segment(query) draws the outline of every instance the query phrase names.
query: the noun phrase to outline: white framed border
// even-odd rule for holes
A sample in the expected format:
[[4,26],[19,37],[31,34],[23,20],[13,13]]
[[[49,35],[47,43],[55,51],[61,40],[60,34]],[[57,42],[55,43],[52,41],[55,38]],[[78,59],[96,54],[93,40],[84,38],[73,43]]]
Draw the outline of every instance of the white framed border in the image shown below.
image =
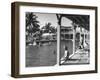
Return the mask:
[[[19,53],[19,57],[20,61],[19,63],[20,67],[19,65],[20,70],[18,71],[20,71],[19,74],[33,74],[48,73],[64,72],[84,71],[95,70],[95,23],[96,25],[95,20],[95,11],[90,9],[91,10],[86,9],[82,9],[68,8],[61,8],[49,7],[45,7],[29,6],[20,6],[19,9],[20,14],[19,19],[20,23],[19,26],[20,34],[20,38],[18,39],[20,39],[19,43],[20,41],[19,46],[20,47],[19,50],[20,48]],[[60,66],[58,65],[50,67],[40,67],[26,68],[25,65],[25,12],[33,12],[48,13],[55,13],[70,14],[77,14],[86,15],[90,15],[90,64],[86,65],[68,65]],[[58,44],[57,51],[58,49],[57,54],[59,54],[59,40],[58,41],[57,46]],[[58,38],[59,39],[59,38],[60,37],[58,35]],[[59,30],[59,28],[57,29]],[[58,33],[58,34],[59,35],[59,32]]]

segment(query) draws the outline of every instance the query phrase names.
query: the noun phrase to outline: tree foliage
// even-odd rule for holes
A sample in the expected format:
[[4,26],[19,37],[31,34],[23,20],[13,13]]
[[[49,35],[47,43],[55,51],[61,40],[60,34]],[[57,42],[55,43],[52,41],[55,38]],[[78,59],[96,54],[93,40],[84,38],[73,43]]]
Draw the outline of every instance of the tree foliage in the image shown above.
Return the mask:
[[34,13],[30,12],[26,12],[26,31],[29,33],[37,33],[35,32],[39,31],[39,26],[40,28],[39,21],[37,21],[37,17]]
[[43,33],[56,33],[56,28],[53,26],[52,26],[50,22],[48,23],[46,23],[45,26],[42,27]]

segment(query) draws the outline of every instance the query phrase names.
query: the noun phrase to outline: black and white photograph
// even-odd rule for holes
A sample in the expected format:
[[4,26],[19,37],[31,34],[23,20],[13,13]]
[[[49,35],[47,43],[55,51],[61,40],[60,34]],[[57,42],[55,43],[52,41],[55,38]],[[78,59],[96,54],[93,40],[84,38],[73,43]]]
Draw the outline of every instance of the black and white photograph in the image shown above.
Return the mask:
[[26,17],[25,15],[26,23],[26,67],[46,66],[52,66],[56,65],[57,61],[57,26],[61,27],[60,28],[60,38],[59,36],[60,42],[60,46],[61,52],[59,53],[60,55],[60,65],[64,65],[83,64],[89,64],[90,58],[90,43],[89,38],[90,40],[89,25],[89,15],[80,15],[62,14],[58,14],[42,13],[26,12]]
[[57,23],[56,14],[42,13],[26,12],[26,67],[34,67],[38,66],[36,67],[43,66],[52,66],[56,65],[57,61]]
[[60,38],[61,42],[60,40],[61,47],[60,45],[61,49],[60,47],[61,50],[60,57],[60,64],[62,65],[66,65],[81,64],[89,64],[90,62],[90,55],[89,57],[90,53],[90,32],[89,28],[90,30],[89,26],[90,28],[89,23],[89,15],[79,15],[75,14],[77,15],[65,14],[59,14],[61,21],[60,19],[61,23],[65,23],[63,22],[67,23],[63,26],[63,24],[60,24],[61,40]]

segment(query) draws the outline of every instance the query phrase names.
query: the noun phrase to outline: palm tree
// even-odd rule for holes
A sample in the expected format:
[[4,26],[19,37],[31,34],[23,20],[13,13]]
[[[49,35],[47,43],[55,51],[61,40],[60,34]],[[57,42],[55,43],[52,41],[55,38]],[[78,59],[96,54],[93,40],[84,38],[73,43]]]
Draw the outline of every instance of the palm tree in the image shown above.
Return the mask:
[[51,31],[51,23],[46,23],[45,26],[42,27],[44,33],[50,33]]
[[53,36],[55,36],[50,33],[56,34],[57,30],[58,29],[54,27],[54,25],[53,27],[49,21],[48,23],[44,24],[46,25],[42,27],[43,33],[49,33],[49,34],[46,39],[51,40],[49,39],[53,39]]
[[52,26],[50,22],[48,23],[46,23],[45,26],[42,27],[43,32],[46,33],[56,33],[57,29],[53,26]]
[[38,17],[35,15],[33,15],[35,14],[31,12],[27,12],[26,15],[26,31],[27,29],[30,33],[34,33],[39,30],[40,25],[38,23],[40,22],[38,21],[37,20]]
[[36,36],[38,33],[40,29],[38,28],[40,28],[39,21],[37,21],[37,17],[38,18],[33,12],[26,12],[26,33],[27,31],[26,39],[26,41],[28,37],[30,34],[30,36],[33,40],[33,42],[36,37],[37,39],[37,36]]

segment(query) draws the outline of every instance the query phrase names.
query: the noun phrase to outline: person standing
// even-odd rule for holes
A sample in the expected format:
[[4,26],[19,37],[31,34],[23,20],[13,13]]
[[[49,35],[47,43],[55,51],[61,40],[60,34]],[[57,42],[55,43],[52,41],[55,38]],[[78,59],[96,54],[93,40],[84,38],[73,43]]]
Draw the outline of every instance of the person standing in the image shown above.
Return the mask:
[[66,45],[64,48],[64,55],[61,59],[61,63],[67,61],[69,58],[69,54],[68,47]]

